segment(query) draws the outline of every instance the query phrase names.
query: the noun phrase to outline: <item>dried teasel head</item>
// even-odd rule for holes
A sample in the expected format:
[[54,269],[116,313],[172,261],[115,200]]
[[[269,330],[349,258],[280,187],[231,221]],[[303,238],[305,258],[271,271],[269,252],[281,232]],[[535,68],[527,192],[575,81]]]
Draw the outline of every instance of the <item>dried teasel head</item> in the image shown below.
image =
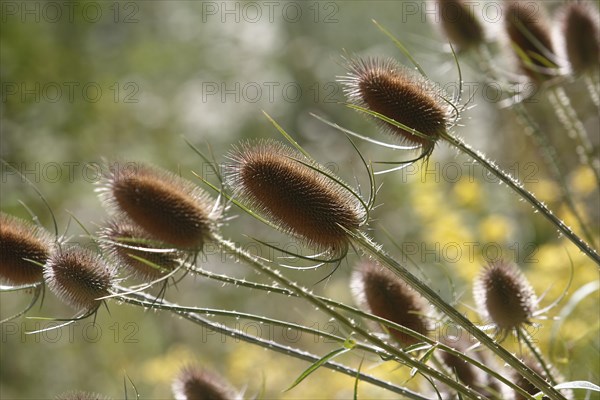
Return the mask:
[[4,213],[0,211],[0,280],[10,285],[25,285],[43,282],[43,267],[50,253],[53,241],[50,234],[41,228],[23,220]]
[[597,7],[592,6],[590,2],[571,2],[564,7],[560,13],[562,21],[562,30],[566,53],[571,66],[572,71],[576,74],[581,74],[590,70],[596,70],[600,64],[600,16]]
[[[387,122],[377,119],[382,128],[400,141],[409,145],[420,146],[428,153],[432,151],[435,144],[439,137],[446,132],[449,118],[448,106],[441,99],[441,93],[430,82],[415,74],[391,59],[384,60],[369,58],[366,59],[351,59],[347,61],[348,74],[338,80],[343,84],[345,93],[350,103],[380,114],[410,128],[409,130],[397,127]],[[419,132],[422,136],[411,130]]]
[[55,397],[55,400],[110,400],[110,398],[106,396],[100,394],[80,391],[72,391],[61,394]]
[[112,165],[103,186],[100,190],[102,199],[119,215],[124,215],[145,230],[153,239],[181,249],[200,249],[210,237],[216,223],[211,211],[210,199],[206,193],[190,182],[172,173],[142,164],[134,163]]
[[97,254],[87,249],[74,247],[68,248],[57,248],[50,256],[44,268],[44,278],[48,287],[61,300],[79,311],[92,312],[100,306],[101,302],[98,298],[108,296],[113,285],[116,271],[110,266]]
[[123,268],[131,275],[144,281],[153,281],[174,270],[179,264],[179,255],[173,251],[168,252],[156,244],[147,232],[132,222],[125,219],[113,219],[105,224],[100,233],[100,244],[104,251],[114,259],[116,265]]
[[210,371],[194,366],[187,366],[181,370],[172,383],[172,390],[176,400],[192,400],[203,399],[220,400],[241,399],[241,395],[228,383],[221,377]]
[[517,54],[520,70],[536,83],[540,83],[557,75],[557,68],[555,51],[553,45],[549,25],[540,3],[529,0],[510,0],[506,6],[505,15],[506,31],[513,47]]
[[[376,316],[383,318],[427,336],[429,329],[429,323],[426,314],[426,304],[423,298],[398,277],[394,274],[373,261],[362,261],[356,268],[353,274],[351,286],[353,294],[359,304]],[[390,334],[404,347],[418,342],[418,340],[409,335],[389,327]]]
[[474,14],[472,8],[463,0],[437,0],[438,6],[438,17],[440,20],[442,28],[447,36],[449,41],[461,51],[480,45],[484,42],[484,29],[480,22]]
[[[511,380],[518,386],[523,389],[528,393],[532,395],[537,394],[540,390],[527,379],[515,371],[513,371]],[[545,379],[549,379],[547,371],[534,359],[530,357],[526,357],[522,362],[537,374]],[[550,373],[553,378],[558,381],[562,381],[562,378],[555,369],[550,365],[546,365]],[[573,399],[573,392],[570,390],[561,390],[560,393],[568,399]],[[516,391],[514,391],[514,400],[525,400],[524,396]],[[544,396],[542,400],[548,400],[548,397]]]
[[510,331],[515,330],[529,323],[537,306],[537,298],[532,287],[517,266],[511,263],[500,260],[489,264],[476,279],[474,286],[474,295],[480,314],[485,318],[495,324],[500,331],[506,334]]
[[347,231],[356,231],[362,224],[365,217],[365,212],[355,195],[350,192],[329,176],[324,175],[325,169],[295,150],[274,141],[261,141],[256,143],[244,143],[229,154],[231,163],[226,166],[227,182],[250,208],[271,219],[285,232],[304,239],[309,245],[336,253],[342,253],[347,250],[349,239]]

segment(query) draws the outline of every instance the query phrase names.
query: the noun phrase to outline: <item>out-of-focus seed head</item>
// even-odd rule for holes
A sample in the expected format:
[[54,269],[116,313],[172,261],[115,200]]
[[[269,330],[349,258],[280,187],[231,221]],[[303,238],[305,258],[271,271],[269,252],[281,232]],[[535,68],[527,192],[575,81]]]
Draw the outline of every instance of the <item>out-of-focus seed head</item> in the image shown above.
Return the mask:
[[221,377],[210,371],[193,366],[188,366],[183,368],[174,380],[172,384],[172,388],[173,394],[176,400],[197,400],[201,399],[214,400],[223,400],[240,399],[241,395],[227,382]]
[[483,317],[492,322],[503,332],[514,330],[529,323],[537,306],[537,298],[532,287],[517,266],[511,263],[500,260],[489,264],[476,279],[474,286],[474,296],[480,313]]
[[572,71],[576,74],[581,74],[590,70],[597,70],[600,65],[600,17],[597,6],[595,7],[589,2],[570,2],[561,10],[562,28],[566,53],[571,66]]
[[[402,129],[380,119],[376,119],[384,130],[400,141],[410,145],[421,146],[425,151],[430,152],[442,133],[446,133],[448,123],[448,108],[441,98],[441,93],[430,82],[415,74],[391,59],[383,61],[378,59],[368,58],[366,59],[351,59],[347,61],[348,74],[338,80],[343,84],[345,93],[350,103],[380,114],[406,126],[412,130]],[[421,133],[424,137],[415,134],[412,129]]]
[[349,239],[346,230],[353,231],[357,230],[363,222],[364,212],[359,201],[338,183],[316,170],[322,171],[326,170],[300,153],[275,141],[261,141],[255,144],[245,143],[231,152],[229,157],[233,162],[226,166],[227,182],[251,209],[271,219],[285,232],[304,239],[309,245],[336,253],[344,252],[347,248]]
[[[532,395],[537,394],[540,390],[528,380],[515,371],[513,370],[511,380],[518,386],[523,389],[528,393]],[[526,365],[536,373],[545,379],[548,379],[548,375],[542,366],[535,359],[528,357],[523,360],[525,365]],[[558,372],[550,365],[549,367],[552,377],[559,382],[563,380]],[[573,391],[565,389],[559,392],[568,399],[573,399]],[[514,400],[525,400],[524,396],[516,391],[514,391]],[[543,400],[549,400],[549,398],[544,395]]]
[[[377,316],[388,320],[427,336],[429,324],[426,314],[426,305],[423,298],[398,277],[389,271],[372,261],[362,261],[357,267],[353,273],[351,286],[354,297],[361,306]],[[404,347],[418,342],[418,340],[409,335],[389,327],[390,334]]]
[[215,221],[211,213],[210,199],[205,192],[190,182],[172,173],[142,164],[130,163],[121,165],[113,165],[109,174],[105,180],[104,186],[99,190],[104,201],[119,214],[123,214],[145,230],[154,239],[182,249],[200,249],[210,237],[215,225]]
[[540,83],[555,76],[557,72],[556,56],[551,37],[549,25],[540,3],[530,0],[509,0],[505,10],[505,19],[506,31],[513,47],[516,51],[520,69],[535,82]]
[[[135,277],[145,281],[153,281],[163,276],[174,269],[179,265],[178,254],[173,252],[157,252],[165,249],[157,246],[148,233],[140,227],[130,221],[123,219],[115,219],[106,223],[100,234],[102,249],[114,259],[116,265],[123,268],[130,274]],[[144,260],[144,261],[134,258],[136,257]]]
[[484,31],[480,22],[474,14],[472,8],[466,5],[464,0],[438,0],[438,15],[442,27],[450,42],[459,50],[466,50],[470,48],[478,46],[484,42]]
[[39,283],[43,281],[43,267],[49,255],[52,244],[51,235],[43,229],[23,220],[4,213],[0,211],[0,281],[12,285],[23,285]]
[[55,397],[55,400],[110,400],[109,396],[105,396],[100,394],[80,391],[72,391],[61,394]]
[[115,272],[114,268],[108,266],[100,256],[87,249],[72,247],[62,249],[58,248],[51,254],[44,268],[44,278],[48,287],[59,299],[80,311],[92,312],[102,303],[98,298],[109,295],[114,282]]

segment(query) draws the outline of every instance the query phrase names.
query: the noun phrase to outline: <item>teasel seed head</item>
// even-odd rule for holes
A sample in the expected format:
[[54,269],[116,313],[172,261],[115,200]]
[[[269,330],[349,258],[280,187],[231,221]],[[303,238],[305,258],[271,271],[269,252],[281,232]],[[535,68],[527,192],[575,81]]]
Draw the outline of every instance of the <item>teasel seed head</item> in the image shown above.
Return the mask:
[[51,235],[43,229],[23,220],[4,213],[0,211],[0,281],[16,286],[40,283],[43,279],[43,267],[49,255],[52,244]]
[[349,239],[347,231],[356,231],[363,223],[365,212],[357,198],[333,179],[318,171],[326,172],[325,168],[291,148],[274,141],[260,141],[256,143],[244,143],[228,154],[232,162],[226,166],[226,178],[229,185],[242,200],[253,210],[270,219],[285,232],[301,238],[309,245],[341,255],[347,250]]
[[344,85],[344,91],[350,103],[378,113],[419,132],[426,137],[421,137],[411,131],[397,127],[387,122],[377,119],[378,124],[387,132],[400,141],[409,145],[421,146],[426,152],[432,151],[435,143],[447,129],[449,115],[447,106],[441,99],[441,92],[434,87],[432,83],[417,75],[392,59],[382,60],[374,58],[360,59],[361,58],[347,60],[348,74],[338,80]]
[[114,282],[115,270],[104,261],[98,254],[86,249],[72,246],[68,248],[56,248],[50,256],[44,268],[44,278],[48,287],[59,299],[80,311],[91,312],[99,307],[102,301],[97,298],[109,295]]
[[[374,262],[365,260],[358,264],[352,276],[351,287],[354,296],[360,305],[375,315],[393,322],[427,336],[429,329],[429,323],[426,314],[426,304],[423,298],[393,273]],[[389,327],[390,334],[403,346],[408,346],[419,342],[418,340],[409,335]]]
[[[518,386],[523,389],[528,393],[532,395],[537,394],[540,390],[528,380],[515,371],[513,371],[511,380]],[[545,379],[549,378],[543,367],[534,359],[530,357],[526,357],[522,362],[536,373]],[[563,380],[558,372],[550,365],[548,365],[549,370],[553,378],[559,382]],[[573,393],[570,389],[560,390],[562,395],[569,399],[573,399]],[[514,390],[514,400],[525,400],[524,396]],[[544,396],[542,400],[548,400],[548,397]]]
[[520,69],[534,82],[539,83],[553,77],[557,74],[556,54],[553,45],[549,26],[540,4],[536,2],[519,0],[509,0],[505,12],[506,31],[513,46],[521,51],[516,53]]
[[61,394],[55,397],[55,400],[110,400],[110,398],[106,396],[100,394],[80,391],[72,391]]
[[600,64],[600,16],[597,8],[586,2],[571,2],[562,9],[562,28],[564,39],[566,53],[571,66],[572,71],[576,74],[581,74],[590,70],[596,70]]
[[470,48],[478,46],[484,42],[484,31],[480,22],[473,13],[471,9],[466,5],[464,0],[438,0],[438,16],[440,19],[442,27],[450,42],[460,50],[466,50]]
[[489,264],[476,279],[474,286],[474,295],[479,311],[482,316],[496,325],[501,332],[507,333],[529,323],[537,306],[537,298],[532,287],[517,266],[511,263],[500,260]]
[[[122,268],[131,275],[144,281],[152,281],[161,277],[175,269],[179,264],[179,254],[174,252],[156,252],[150,250],[167,250],[158,245],[147,232],[140,227],[132,222],[125,219],[113,219],[105,224],[100,233],[100,244],[103,250],[113,258],[116,265]],[[150,265],[145,262],[135,258],[136,257],[140,258],[154,265]],[[161,269],[153,267],[155,265],[159,267]]]
[[129,163],[121,166],[113,166],[100,191],[103,199],[112,209],[116,211],[117,217],[124,215],[145,230],[153,239],[181,249],[201,249],[203,245],[211,236],[216,224],[215,219],[211,212],[212,205],[207,194],[194,184],[172,173],[142,164]]
[[174,380],[172,384],[172,390],[176,400],[196,400],[200,399],[221,400],[241,399],[241,395],[228,383],[221,377],[210,371],[193,366],[188,366],[183,368]]

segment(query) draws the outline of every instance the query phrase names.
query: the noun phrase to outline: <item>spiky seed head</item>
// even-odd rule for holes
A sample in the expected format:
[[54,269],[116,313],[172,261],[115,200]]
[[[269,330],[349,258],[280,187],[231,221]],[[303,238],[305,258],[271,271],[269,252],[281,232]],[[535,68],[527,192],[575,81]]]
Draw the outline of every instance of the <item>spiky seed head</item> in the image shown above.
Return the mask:
[[520,69],[535,82],[540,83],[556,75],[558,66],[555,61],[556,57],[549,27],[546,17],[538,3],[520,0],[510,0],[506,6],[505,15],[505,21],[506,31],[513,47],[518,49],[517,56]]
[[154,239],[182,249],[200,249],[210,237],[215,225],[215,221],[211,213],[210,199],[207,194],[194,184],[172,173],[142,164],[130,164],[113,165],[100,190],[102,199],[118,214],[124,215],[141,227]]
[[578,2],[570,2],[562,10],[562,27],[566,53],[570,62],[572,71],[576,74],[580,74],[586,71],[596,69],[600,66],[600,16],[597,8],[588,3]]
[[44,278],[51,291],[60,299],[74,308],[81,311],[93,311],[101,304],[101,300],[96,299],[109,295],[114,282],[115,270],[110,266],[97,254],[87,249],[76,247],[58,248],[53,251],[44,267]]
[[55,400],[110,400],[110,398],[106,396],[100,394],[80,391],[72,391],[61,394],[55,397]]
[[473,12],[467,5],[464,0],[438,0],[438,15],[440,19],[442,27],[450,42],[460,50],[466,50],[470,48],[478,46],[484,42],[484,31],[482,25]]
[[483,317],[492,322],[503,332],[514,330],[529,323],[537,306],[537,298],[532,287],[517,266],[512,263],[500,260],[489,264],[476,279],[474,286],[474,296],[480,313]]
[[[347,61],[348,74],[338,80],[344,85],[344,91],[350,103],[380,114],[406,126],[412,130],[402,129],[382,120],[376,119],[381,127],[401,142],[411,145],[420,146],[425,150],[430,151],[441,134],[445,133],[448,125],[448,111],[447,106],[441,99],[441,93],[428,81],[412,72],[392,59],[382,60],[374,58],[361,59],[357,58]],[[419,136],[412,131],[413,129],[421,133],[424,137]]]
[[23,285],[39,283],[43,281],[43,267],[49,255],[52,244],[51,235],[43,229],[23,220],[4,213],[0,211],[0,280],[10,285]]
[[256,143],[244,143],[228,154],[232,162],[226,166],[226,178],[228,183],[250,208],[271,219],[285,232],[301,238],[310,245],[336,253],[346,251],[348,244],[348,235],[346,230],[355,231],[361,226],[364,218],[364,211],[356,197],[331,178],[318,171],[327,172],[324,168],[295,150],[274,141],[260,141]]
[[100,244],[104,251],[110,255],[114,260],[116,265],[123,268],[130,274],[135,277],[145,281],[153,281],[173,270],[179,265],[178,254],[173,252],[157,252],[161,250],[167,250],[158,245],[147,232],[137,225],[130,221],[125,219],[114,219],[107,222],[101,231],[100,236],[101,240]]
[[[393,322],[427,336],[429,324],[426,314],[426,305],[423,298],[412,289],[396,275],[372,261],[365,260],[358,264],[353,274],[351,284],[352,293],[360,305],[375,315]],[[418,340],[408,335],[390,327],[389,332],[402,346],[406,346],[417,343]]]
[[219,400],[224,400],[237,399],[241,398],[240,394],[232,387],[223,378],[212,372],[195,366],[185,366],[179,373],[172,383],[172,390],[176,400],[196,400],[200,399]]

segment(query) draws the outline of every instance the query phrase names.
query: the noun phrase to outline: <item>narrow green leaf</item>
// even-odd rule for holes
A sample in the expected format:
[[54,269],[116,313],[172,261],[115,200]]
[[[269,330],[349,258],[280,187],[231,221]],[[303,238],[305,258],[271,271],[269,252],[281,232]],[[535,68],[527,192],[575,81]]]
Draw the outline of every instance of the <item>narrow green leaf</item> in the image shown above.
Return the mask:
[[338,356],[351,350],[353,346],[351,348],[347,347],[348,340],[344,343],[344,347],[332,351],[314,363],[301,374],[294,382],[291,386],[283,391],[285,392],[289,391],[295,387],[315,371],[322,365],[332,359]]

